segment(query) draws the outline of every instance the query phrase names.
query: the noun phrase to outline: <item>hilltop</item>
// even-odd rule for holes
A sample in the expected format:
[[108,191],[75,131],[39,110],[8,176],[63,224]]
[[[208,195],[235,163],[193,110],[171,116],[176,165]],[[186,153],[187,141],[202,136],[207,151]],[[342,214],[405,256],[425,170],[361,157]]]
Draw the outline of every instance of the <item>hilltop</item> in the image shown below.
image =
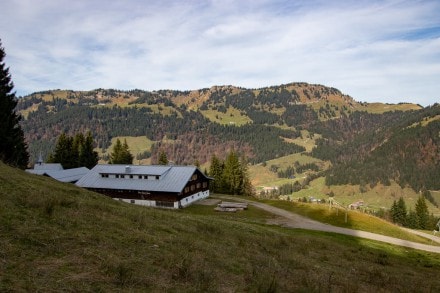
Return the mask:
[[[224,158],[229,150],[233,149],[247,157],[255,185],[260,186],[259,182],[265,181],[264,185],[280,187],[284,184],[298,182],[303,190],[321,178],[325,178],[325,187],[320,189],[318,194],[324,196],[335,191],[353,195],[359,193],[361,197],[378,186],[390,186],[399,185],[402,191],[409,186],[415,193],[440,190],[439,181],[436,176],[440,171],[440,142],[438,137],[440,108],[438,104],[424,108],[414,104],[400,104],[362,103],[334,88],[306,83],[290,83],[283,85],[254,89],[231,86],[220,86],[190,91],[161,90],[157,91],[101,89],[89,91],[54,90],[36,93],[19,99],[17,110],[25,117],[22,123],[31,156],[35,160],[40,151],[45,158],[53,150],[56,139],[63,132],[72,135],[78,132],[92,131],[102,162],[106,160],[113,144],[117,138],[126,139],[131,150],[135,156],[135,163],[146,164],[157,162],[157,154],[163,149],[174,164],[201,164],[203,168],[208,167],[212,155]],[[375,207],[389,207],[390,199],[404,193],[393,191],[392,197],[388,197],[386,204],[378,202]],[[340,186],[357,186],[357,192],[341,190]],[[279,160],[283,163],[270,163]]]
[[[154,150],[158,148],[167,149],[174,162],[179,163],[193,163],[196,155],[201,163],[207,162],[213,153],[220,155],[227,149],[234,148],[246,153],[251,162],[259,162],[305,150],[289,139],[301,137],[300,129],[307,129],[322,122],[348,116],[358,111],[364,111],[377,114],[392,111],[420,110],[421,106],[410,104],[401,104],[397,105],[360,103],[334,88],[304,83],[292,83],[283,85],[256,89],[248,89],[231,86],[216,86],[209,88],[191,91],[181,91],[165,90],[151,92],[140,90],[123,91],[111,89],[100,89],[88,91],[54,90],[35,93],[19,99],[17,110],[24,116],[23,126],[33,160],[41,151],[45,156],[53,148],[56,138],[63,132],[70,134],[80,131],[91,130],[100,149],[105,153],[114,137],[147,137],[149,145],[154,143],[150,150],[154,157]],[[264,145],[264,141],[271,141],[271,146]]]
[[0,291],[166,291],[192,292],[269,291],[356,291],[365,292],[382,290],[395,291],[431,292],[440,290],[439,274],[440,264],[437,255],[336,234],[295,230],[266,225],[265,220],[272,217],[264,212],[251,208],[243,213],[223,215],[214,212],[213,208],[201,209],[195,206],[186,210],[175,211],[151,209],[122,203],[98,194],[86,191],[69,184],[63,184],[46,177],[33,175],[0,164],[0,279]]

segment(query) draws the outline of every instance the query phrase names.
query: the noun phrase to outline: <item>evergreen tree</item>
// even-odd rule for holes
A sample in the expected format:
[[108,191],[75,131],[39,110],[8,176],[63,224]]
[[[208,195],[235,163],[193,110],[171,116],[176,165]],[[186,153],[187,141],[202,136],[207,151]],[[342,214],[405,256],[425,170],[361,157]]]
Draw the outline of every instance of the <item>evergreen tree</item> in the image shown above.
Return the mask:
[[79,165],[80,149],[81,149],[83,144],[84,144],[85,139],[83,134],[81,133],[77,133],[72,139],[72,143],[71,156],[72,162],[74,162],[75,167],[80,167]]
[[27,151],[27,146],[24,139],[24,133],[19,123],[22,117],[16,113],[15,109],[17,102],[14,91],[13,93],[13,84],[9,72],[9,68],[6,68],[4,63],[5,53],[0,40],[0,160],[7,164],[24,169],[27,167],[29,160],[29,155]]
[[122,164],[132,164],[134,158],[132,154],[130,153],[128,145],[126,141],[126,139],[124,139],[124,143],[122,147],[123,149],[122,156],[122,160],[123,160]]
[[236,195],[240,194],[243,180],[242,170],[239,159],[237,155],[233,150],[228,155],[225,161],[225,165],[223,173],[225,192],[229,194]]
[[248,163],[246,157],[243,156],[241,160],[241,170],[242,180],[241,193],[242,195],[251,196],[255,196],[256,192],[252,184],[249,176],[248,167]]
[[417,216],[418,222],[418,228],[421,229],[427,229],[429,224],[429,214],[427,205],[424,197],[423,196],[419,196],[415,206],[415,211]]
[[404,200],[401,196],[398,201],[399,202],[394,201],[390,211],[393,222],[400,225],[405,226],[407,225],[407,210],[406,205]]
[[113,151],[110,155],[110,164],[132,164],[133,160],[133,157],[129,151],[128,145],[125,139],[123,145],[119,139],[117,139],[116,142],[115,146],[113,147]]
[[397,204],[398,210],[397,219],[397,223],[401,224],[402,226],[406,226],[407,218],[407,210],[405,202],[403,198],[404,197],[400,197],[398,202]]
[[73,150],[73,138],[69,136],[64,133],[62,133],[58,139],[55,149],[54,153],[49,156],[48,163],[60,163],[64,169],[68,169],[78,167],[77,157],[78,159],[77,150]]
[[122,144],[118,137],[118,139],[116,141],[115,145],[114,145],[112,153],[110,154],[110,158],[109,163],[112,164],[122,164],[120,163],[122,160],[121,155],[123,150],[122,149]]
[[419,227],[419,220],[417,215],[415,211],[411,210],[410,209],[407,221],[407,226],[410,228],[414,229],[418,229]]
[[79,151],[79,166],[82,167],[82,166],[86,167],[90,169],[94,167],[98,162],[99,161],[98,154],[95,150],[94,152],[93,138],[91,132],[89,131],[83,142],[80,146]]
[[66,169],[81,167],[93,168],[97,164],[98,160],[98,155],[96,151],[94,151],[93,144],[93,137],[89,131],[86,138],[81,132],[77,134],[73,137],[69,136],[63,133],[59,136],[54,152],[49,155],[48,162],[51,163],[59,163]]
[[222,192],[223,190],[223,173],[224,165],[215,154],[211,158],[209,174],[214,179],[210,184],[210,188],[211,188],[213,192]]
[[159,155],[158,164],[161,165],[168,165],[169,162],[166,154],[165,151],[162,150]]

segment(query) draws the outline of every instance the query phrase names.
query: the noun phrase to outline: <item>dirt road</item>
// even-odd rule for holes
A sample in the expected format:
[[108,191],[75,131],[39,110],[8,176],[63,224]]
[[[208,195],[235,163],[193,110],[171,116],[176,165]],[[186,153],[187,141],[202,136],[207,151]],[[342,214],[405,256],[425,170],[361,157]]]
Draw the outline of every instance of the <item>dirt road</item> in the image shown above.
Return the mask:
[[[379,241],[410,248],[431,252],[440,253],[440,247],[423,244],[377,234],[363,231],[344,228],[334,226],[318,222],[291,212],[278,208],[262,203],[236,198],[228,197],[224,197],[232,200],[245,202],[251,205],[281,217],[281,218],[268,222],[274,224],[280,224],[286,227],[320,231],[337,233]],[[439,242],[440,240],[434,236],[433,240]],[[425,234],[422,236],[429,238],[430,235]],[[406,229],[409,232],[413,233],[414,231]]]

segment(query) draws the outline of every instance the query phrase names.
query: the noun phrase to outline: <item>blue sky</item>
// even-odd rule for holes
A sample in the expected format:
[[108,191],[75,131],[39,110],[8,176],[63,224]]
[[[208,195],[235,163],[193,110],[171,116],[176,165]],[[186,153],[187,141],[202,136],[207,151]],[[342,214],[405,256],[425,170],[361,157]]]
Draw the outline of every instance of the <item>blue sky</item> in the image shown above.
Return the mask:
[[4,0],[0,10],[0,37],[7,54],[6,63],[10,70],[18,96],[49,89],[89,90],[99,88],[158,90],[162,89],[191,90],[226,84],[254,88],[293,82],[317,83],[337,88],[359,101],[396,103],[403,102],[415,102],[425,106],[440,102],[440,1],[356,1],[206,0],[145,1],[137,0]]

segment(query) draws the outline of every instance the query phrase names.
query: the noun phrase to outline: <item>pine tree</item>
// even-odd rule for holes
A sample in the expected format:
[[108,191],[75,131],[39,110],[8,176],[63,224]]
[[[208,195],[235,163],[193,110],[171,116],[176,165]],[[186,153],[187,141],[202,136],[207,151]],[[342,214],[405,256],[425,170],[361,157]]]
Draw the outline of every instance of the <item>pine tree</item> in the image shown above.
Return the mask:
[[225,192],[229,194],[236,195],[240,194],[243,180],[243,176],[241,167],[240,162],[237,155],[233,150],[228,155],[225,161],[225,165],[223,173],[223,177],[225,186]]
[[51,163],[59,163],[66,169],[81,167],[86,167],[90,169],[94,167],[98,162],[98,153],[94,151],[93,144],[93,137],[89,131],[86,138],[81,132],[77,134],[73,137],[69,136],[64,133],[61,134],[57,141],[56,147],[54,152],[49,155],[48,162]]
[[415,206],[415,211],[417,216],[419,229],[427,229],[429,224],[429,214],[425,199],[423,196],[419,196]]
[[241,169],[242,180],[241,187],[241,192],[239,192],[243,195],[250,196],[255,196],[256,192],[251,182],[248,170],[248,163],[246,157],[243,156],[240,163]]
[[215,154],[211,158],[209,174],[214,179],[210,184],[210,188],[213,192],[217,192],[219,193],[223,191],[223,173],[224,165]]
[[169,162],[166,154],[165,151],[162,150],[159,155],[158,164],[161,165],[168,165]]
[[119,139],[117,139],[116,142],[115,146],[113,147],[113,151],[110,155],[110,164],[132,164],[133,160],[133,157],[129,151],[128,145],[125,139],[123,145]]
[[133,162],[134,157],[133,156],[130,152],[129,149],[126,139],[124,139],[124,143],[122,147],[123,147],[122,158],[123,161],[122,164],[132,164]]
[[78,163],[77,158],[78,158],[77,151],[73,151],[73,138],[69,136],[64,133],[62,133],[58,139],[57,142],[54,153],[49,156],[48,163],[60,163],[64,169],[76,168]]
[[94,152],[93,138],[91,133],[90,130],[85,138],[85,139],[79,149],[79,166],[82,167],[82,166],[86,167],[90,169],[94,167],[98,162],[99,161],[98,154],[95,150]]
[[115,145],[114,145],[112,153],[110,154],[110,158],[109,163],[112,164],[120,164],[121,160],[122,148],[122,144],[118,137],[118,139],[116,141]]
[[26,168],[29,162],[29,155],[27,151],[27,146],[24,139],[24,134],[20,125],[21,116],[16,113],[15,109],[17,102],[13,88],[13,84],[9,72],[9,68],[6,68],[4,63],[5,53],[0,40],[0,160],[7,164],[24,169]]
[[415,211],[411,210],[410,209],[407,221],[407,226],[410,228],[414,229],[418,229],[419,227],[419,220],[417,215]]
[[403,226],[407,226],[407,210],[406,205],[404,200],[401,196],[398,201],[399,202],[394,201],[391,210],[391,214],[393,222],[399,224]]

